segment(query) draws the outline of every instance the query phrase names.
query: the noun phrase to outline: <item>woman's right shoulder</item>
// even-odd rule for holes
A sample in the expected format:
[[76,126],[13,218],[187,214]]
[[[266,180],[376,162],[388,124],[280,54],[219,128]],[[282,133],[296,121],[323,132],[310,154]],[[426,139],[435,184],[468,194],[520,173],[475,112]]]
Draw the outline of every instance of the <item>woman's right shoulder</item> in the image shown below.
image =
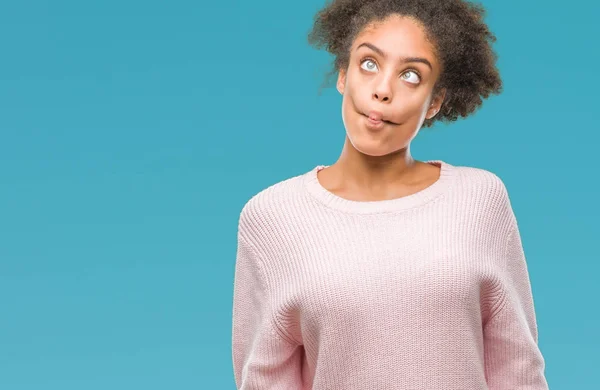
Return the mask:
[[285,215],[286,206],[302,193],[303,179],[304,174],[301,174],[281,180],[270,185],[251,195],[243,205],[240,214],[240,223],[249,227],[264,224],[274,223]]

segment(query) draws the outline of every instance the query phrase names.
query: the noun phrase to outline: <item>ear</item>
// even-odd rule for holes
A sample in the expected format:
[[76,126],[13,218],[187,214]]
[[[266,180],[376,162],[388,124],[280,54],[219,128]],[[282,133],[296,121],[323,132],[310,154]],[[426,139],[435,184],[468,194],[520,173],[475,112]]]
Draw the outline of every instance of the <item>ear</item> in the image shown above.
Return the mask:
[[426,118],[426,119],[430,119],[432,118],[438,113],[443,102],[446,94],[446,90],[445,88],[439,92],[432,100],[430,106],[427,111]]
[[340,70],[338,74],[338,80],[337,78],[336,88],[340,94],[344,95],[344,90],[346,78],[346,73],[344,70]]

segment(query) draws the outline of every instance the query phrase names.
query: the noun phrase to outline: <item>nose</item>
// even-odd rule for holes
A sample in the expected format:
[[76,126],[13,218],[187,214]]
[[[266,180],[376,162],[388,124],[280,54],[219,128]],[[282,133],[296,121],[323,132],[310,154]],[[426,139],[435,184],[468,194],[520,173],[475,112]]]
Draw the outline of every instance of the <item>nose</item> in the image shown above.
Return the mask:
[[388,103],[392,100],[392,92],[389,81],[383,76],[377,84],[376,84],[372,94],[372,98],[381,102]]
[[388,102],[390,99],[390,97],[386,94],[383,92],[376,92],[373,94],[373,98],[382,102]]

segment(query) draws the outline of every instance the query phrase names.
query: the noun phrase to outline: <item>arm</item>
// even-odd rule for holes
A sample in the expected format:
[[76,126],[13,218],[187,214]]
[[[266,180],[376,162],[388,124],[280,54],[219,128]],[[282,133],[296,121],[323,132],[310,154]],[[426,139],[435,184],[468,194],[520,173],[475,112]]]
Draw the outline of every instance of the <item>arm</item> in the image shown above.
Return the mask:
[[302,346],[290,341],[278,331],[276,322],[271,310],[271,304],[267,281],[264,276],[261,262],[252,246],[238,232],[238,245],[235,269],[232,336],[232,352],[235,381],[237,388],[241,390],[298,390],[302,388],[301,366],[303,350]]
[[538,345],[538,333],[531,286],[525,257],[520,235],[516,221],[513,214],[513,224],[508,234],[503,266],[502,281],[503,288],[498,309],[494,311],[484,327],[485,373],[488,384],[490,390],[548,390],[548,385],[544,375],[545,362]]

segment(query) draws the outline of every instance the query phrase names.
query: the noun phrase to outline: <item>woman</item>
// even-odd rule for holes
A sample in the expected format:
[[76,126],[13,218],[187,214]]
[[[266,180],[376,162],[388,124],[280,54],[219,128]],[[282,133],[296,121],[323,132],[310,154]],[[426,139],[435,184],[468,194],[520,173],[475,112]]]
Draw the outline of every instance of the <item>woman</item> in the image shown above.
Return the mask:
[[540,390],[549,388],[544,375],[545,362],[538,345],[537,327],[531,286],[517,222],[504,182],[492,172],[477,168],[452,165],[442,160],[416,161],[410,156],[410,143],[422,126],[430,127],[434,120],[449,121],[472,114],[481,104],[481,98],[501,91],[501,82],[490,43],[496,39],[483,22],[484,9],[461,0],[388,0],[384,1],[340,0],[331,3],[318,13],[309,40],[316,46],[325,46],[335,57],[333,72],[337,72],[337,90],[343,95],[342,114],[347,136],[340,158],[331,166],[319,165],[303,174],[273,185],[250,198],[240,214],[234,288],[232,353],[236,386],[240,389],[320,389],[324,390],[401,389],[446,390],[517,389]]

